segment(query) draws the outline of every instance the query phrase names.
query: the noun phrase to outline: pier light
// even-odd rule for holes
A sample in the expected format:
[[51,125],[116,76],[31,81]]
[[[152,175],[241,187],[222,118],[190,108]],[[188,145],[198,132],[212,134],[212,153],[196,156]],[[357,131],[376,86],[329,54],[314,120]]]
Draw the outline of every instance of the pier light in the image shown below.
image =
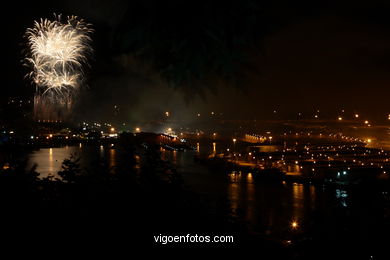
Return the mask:
[[359,118],[359,114],[355,114],[355,118]]
[[136,132],[140,132],[142,130],[138,127],[136,127],[135,130]]
[[233,138],[233,142],[235,143],[237,141],[236,138]]
[[340,116],[338,118],[339,121],[342,121],[343,118]]
[[366,124],[369,124],[369,122],[370,121],[366,120],[365,119],[364,124],[368,125]]
[[115,131],[115,128],[113,127],[111,127],[110,131],[113,132]]

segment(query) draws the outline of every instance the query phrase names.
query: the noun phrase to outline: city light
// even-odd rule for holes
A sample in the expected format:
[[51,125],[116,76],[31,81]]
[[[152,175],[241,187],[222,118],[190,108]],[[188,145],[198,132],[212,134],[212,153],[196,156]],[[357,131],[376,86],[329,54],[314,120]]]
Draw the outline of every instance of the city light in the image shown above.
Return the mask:
[[297,229],[299,225],[298,226],[298,222],[294,221],[292,222],[291,223],[291,228],[293,229]]
[[[220,234],[229,235],[237,241],[222,241],[219,237],[184,233],[179,242],[188,246],[210,241],[208,247],[256,247],[264,249],[260,254],[300,259],[311,256],[359,256],[373,258],[387,252],[380,234],[390,232],[387,215],[390,178],[390,108],[386,101],[390,92],[381,74],[386,66],[353,69],[362,55],[350,44],[363,42],[368,52],[363,55],[372,62],[389,45],[383,41],[388,35],[385,19],[390,10],[381,10],[372,4],[363,6],[370,15],[351,20],[345,10],[348,6],[332,2],[327,9],[312,13],[310,19],[300,19],[298,27],[295,19],[283,19],[283,28],[275,25],[285,13],[295,17],[310,11],[310,5],[267,5],[265,9],[249,1],[220,4],[197,1],[189,6],[149,1],[146,6],[123,4],[98,11],[103,5],[87,6],[77,3],[55,11],[87,14],[85,9],[92,8],[89,17],[101,23],[96,25],[97,37],[92,37],[93,26],[74,16],[32,20],[24,38],[20,37],[30,18],[47,13],[48,6],[36,3],[18,6],[13,12],[4,11],[4,28],[3,41],[10,43],[4,50],[6,70],[0,107],[0,174],[3,214],[8,222],[28,213],[40,215],[29,225],[34,229],[53,228],[52,222],[39,216],[55,212],[59,223],[68,222],[74,228],[80,220],[101,230],[111,229],[113,219],[116,227],[125,227],[136,235],[154,232],[154,244],[161,247],[177,244],[175,230],[192,230],[193,220],[200,219],[204,231],[217,228]],[[27,75],[36,91],[26,90],[18,67],[14,49],[21,49],[22,62],[29,67]],[[343,32],[354,31],[351,39],[324,25],[322,21],[332,20],[335,13],[339,14],[336,22]],[[273,46],[269,64],[262,61],[260,41]],[[307,32],[318,19],[315,35],[324,35],[325,40],[314,40]],[[376,20],[380,20],[374,34],[367,35],[367,30]],[[111,22],[105,19],[108,12],[122,15]],[[75,238],[86,230],[71,229]],[[268,37],[266,33],[271,26],[276,37]],[[123,230],[117,228],[111,237],[118,237]],[[90,65],[94,45],[98,52]],[[291,34],[300,41],[290,42]]]

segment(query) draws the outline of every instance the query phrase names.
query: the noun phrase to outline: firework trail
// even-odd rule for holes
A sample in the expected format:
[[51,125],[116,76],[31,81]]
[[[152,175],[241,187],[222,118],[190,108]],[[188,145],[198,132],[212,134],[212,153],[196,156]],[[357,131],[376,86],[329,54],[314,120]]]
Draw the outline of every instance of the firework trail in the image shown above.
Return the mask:
[[92,32],[91,25],[86,23],[81,19],[75,16],[68,16],[65,22],[62,22],[62,15],[56,15],[53,21],[46,19],[42,19],[34,22],[34,27],[28,28],[25,35],[28,41],[28,52],[25,58],[25,64],[31,68],[31,72],[27,76],[31,78],[41,96],[50,99],[54,102],[67,102],[71,95],[74,95],[80,87],[83,80],[83,67],[88,66],[87,56],[92,53],[90,33]]

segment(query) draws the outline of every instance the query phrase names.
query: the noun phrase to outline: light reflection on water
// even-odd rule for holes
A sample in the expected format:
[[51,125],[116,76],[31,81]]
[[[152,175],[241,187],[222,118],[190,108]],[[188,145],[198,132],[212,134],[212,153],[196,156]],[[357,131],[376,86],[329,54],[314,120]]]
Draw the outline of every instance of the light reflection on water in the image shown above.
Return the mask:
[[64,146],[66,147],[54,148],[42,148],[38,150],[31,153],[28,158],[27,168],[29,169],[35,165],[37,165],[36,172],[40,173],[40,177],[46,177],[50,175],[57,176],[57,172],[61,170],[62,162],[67,159],[73,154],[77,157],[80,153],[80,147],[76,146]]
[[116,150],[114,149],[109,149],[109,157],[108,155],[109,159],[108,157],[109,163],[109,168],[112,169],[116,166]]
[[27,169],[31,169],[36,164],[36,172],[40,173],[40,177],[44,178],[50,175],[55,177],[59,177],[57,172],[61,170],[63,161],[72,157],[76,159],[80,157],[80,165],[82,168],[91,166],[95,162],[100,158],[107,160],[108,167],[112,168],[116,166],[117,154],[115,149],[111,149],[106,146],[88,146],[80,144],[76,146],[70,146],[47,148],[42,148],[29,154],[27,161]]
[[309,220],[309,211],[315,209],[316,195],[316,187],[312,185],[295,184],[286,184],[278,186],[254,181],[253,174],[249,174],[234,172],[229,175],[227,186],[227,197],[230,203],[232,214],[239,217],[243,217],[254,231],[263,232],[266,234],[277,233],[281,233],[291,229],[291,223],[295,223],[294,229],[300,228],[301,224]]
[[[323,200],[324,192],[320,189],[312,185],[292,184],[270,185],[256,181],[252,173],[246,174],[237,172],[226,175],[210,172],[207,168],[195,163],[193,158],[197,151],[180,152],[176,151],[168,151],[162,149],[161,154],[163,159],[171,162],[183,176],[185,186],[200,194],[207,194],[207,198],[217,206],[220,198],[228,201],[232,214],[244,218],[252,230],[269,234],[284,232],[291,229],[292,223],[296,223],[296,229],[304,228],[306,222],[310,221],[310,212],[316,211],[318,206],[325,207],[319,204],[319,200]],[[36,170],[44,177],[59,171],[63,160],[68,158],[72,155],[82,157],[80,162],[83,167],[91,162],[94,156],[106,159],[110,167],[115,167],[118,154],[116,150],[101,146],[92,147],[84,146],[68,146],[60,148],[44,148],[29,155],[29,164],[30,168],[35,162],[38,166]],[[326,194],[335,197],[343,207],[347,207],[347,191],[340,190]],[[214,144],[204,148],[213,150]],[[200,144],[197,148],[202,149]]]

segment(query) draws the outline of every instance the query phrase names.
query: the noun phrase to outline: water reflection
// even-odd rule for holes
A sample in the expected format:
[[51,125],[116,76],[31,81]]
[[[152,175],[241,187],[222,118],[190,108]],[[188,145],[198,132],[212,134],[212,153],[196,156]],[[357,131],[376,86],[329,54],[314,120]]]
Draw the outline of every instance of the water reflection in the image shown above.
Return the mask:
[[99,152],[99,154],[101,158],[104,157],[105,151],[104,146],[102,145],[100,145]]
[[231,211],[233,215],[243,218],[253,225],[256,225],[257,221],[256,210],[256,187],[254,182],[252,173],[247,173],[249,174],[238,172],[232,172],[229,176],[229,180],[227,188],[227,196],[230,203]]
[[75,158],[80,158],[80,166],[83,168],[90,167],[94,166],[96,162],[100,159],[107,160],[108,167],[115,167],[117,160],[117,154],[115,149],[108,149],[103,146],[87,146],[81,144],[74,146],[68,146],[60,147],[44,148],[34,151],[28,156],[27,161],[27,169],[31,169],[35,165],[37,166],[36,170],[40,175],[41,179],[51,175],[56,177],[60,177],[57,174],[61,169],[63,161],[70,158],[72,156]]
[[238,182],[236,180],[236,174],[231,174],[230,176],[231,182],[228,187],[228,196],[230,203],[230,207],[233,214],[237,215],[238,213],[240,197],[240,186]]
[[53,157],[53,148],[49,148],[49,172],[53,173],[54,172]]
[[[340,189],[327,190],[311,185],[285,183],[280,185],[274,185],[263,183],[255,178],[254,173],[243,173],[238,171],[225,175],[216,174],[207,168],[194,162],[193,158],[201,148],[212,150],[216,149],[216,144],[211,145],[209,143],[203,147],[197,142],[197,152],[191,151],[186,152],[161,150],[161,155],[163,159],[171,161],[183,176],[185,186],[198,193],[207,195],[211,203],[217,207],[221,198],[227,201],[232,214],[245,220],[250,230],[266,234],[282,234],[289,232],[302,231],[311,220],[312,213],[319,210],[326,210],[333,207],[330,203],[340,203],[344,209],[348,205],[348,194],[346,190]],[[81,166],[93,164],[94,158],[105,158],[110,167],[115,167],[119,155],[117,151],[109,146],[97,146],[93,147],[76,145],[68,147],[56,148],[44,148],[34,152],[29,157],[29,165],[38,164],[37,171],[41,173],[43,177],[58,172],[64,159],[68,158],[73,154],[77,157],[81,155]],[[136,162],[140,163],[140,157],[136,157]],[[329,195],[333,200],[328,200]]]
[[113,170],[116,165],[116,150],[114,149],[109,149],[109,157],[108,155],[109,159],[108,157],[109,163],[109,167],[111,170],[112,172]]
[[343,207],[347,207],[347,199],[348,195],[346,190],[341,189],[337,189],[335,190],[336,196],[336,197],[340,203]]
[[310,185],[309,187],[310,197],[310,206],[311,210],[315,210],[316,206],[316,196],[317,198],[316,193],[315,187],[314,185]]
[[305,185],[301,184],[294,183],[292,186],[292,197],[291,195],[292,201],[292,217],[293,221],[297,221],[303,219],[303,214],[304,202],[304,186]]
[[259,232],[276,235],[303,229],[307,221],[310,221],[311,214],[316,210],[316,202],[318,198],[318,193],[314,185],[307,185],[295,183],[291,184],[285,183],[281,185],[272,185],[254,180],[252,173],[245,174],[238,172],[233,172],[229,175],[227,187],[227,195],[230,205],[232,213],[238,217],[242,217],[248,222],[250,229]]
[[253,182],[253,178],[252,173],[248,173],[246,177],[247,178],[246,187],[246,192],[248,204],[250,205],[247,209],[247,218],[253,221],[255,218],[255,211],[254,209],[256,204],[255,187],[254,183]]
[[29,168],[34,167],[32,166],[37,165],[36,171],[39,173],[42,178],[52,175],[57,176],[57,172],[61,170],[62,162],[66,159],[70,158],[72,154],[76,156],[80,155],[80,148],[76,146],[72,147],[65,146],[67,147],[53,148],[42,148],[36,151],[32,152],[29,156],[27,166]]
[[177,162],[177,151],[175,150],[171,153],[173,153],[172,161],[176,166]]

